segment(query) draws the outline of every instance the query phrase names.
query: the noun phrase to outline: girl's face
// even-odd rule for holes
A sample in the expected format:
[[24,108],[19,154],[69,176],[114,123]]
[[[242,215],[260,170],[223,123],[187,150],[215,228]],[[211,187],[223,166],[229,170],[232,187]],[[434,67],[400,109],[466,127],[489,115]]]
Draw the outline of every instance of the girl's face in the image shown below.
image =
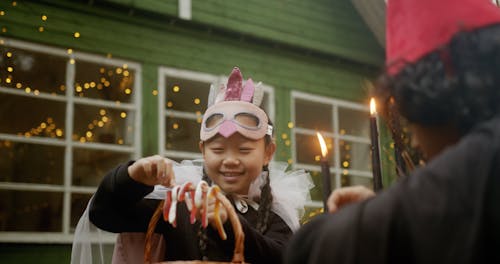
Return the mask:
[[211,180],[219,186],[227,193],[234,193],[244,195],[248,194],[249,187],[252,181],[261,174],[263,166],[268,164],[271,159],[276,147],[274,143],[270,143],[266,147],[264,138],[253,140],[246,138],[237,132],[228,138],[225,138],[219,135],[205,142],[200,142],[200,149],[204,157],[206,173]]

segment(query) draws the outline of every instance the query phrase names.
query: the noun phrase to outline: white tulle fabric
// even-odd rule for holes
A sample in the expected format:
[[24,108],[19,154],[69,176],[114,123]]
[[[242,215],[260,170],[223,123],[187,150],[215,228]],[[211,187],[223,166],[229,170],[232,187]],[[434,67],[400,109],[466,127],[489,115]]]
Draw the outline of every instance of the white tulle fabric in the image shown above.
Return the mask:
[[[113,264],[136,263],[143,261],[144,233],[120,233],[116,239],[113,253],[107,252],[104,247],[105,241],[104,236],[110,237],[110,233],[101,230],[92,224],[89,219],[88,205],[76,227],[72,249],[71,264],[100,264],[109,263],[109,258]],[[302,170],[286,171],[288,164],[284,162],[270,162],[269,167],[270,182],[273,196],[272,210],[284,220],[294,233],[300,226],[300,220],[304,213],[304,205],[311,200],[309,190],[314,187],[310,174]],[[203,160],[187,160],[180,163],[176,163],[173,167],[177,184],[182,184],[188,181],[196,184],[201,180],[203,173]],[[260,197],[260,187],[266,182],[267,173],[263,173],[251,184],[247,198],[254,201],[258,201]],[[163,238],[159,235],[153,239],[158,245],[153,253],[153,261],[160,261],[163,254],[164,246],[162,242]],[[158,185],[144,198],[161,200],[165,198],[165,187]]]

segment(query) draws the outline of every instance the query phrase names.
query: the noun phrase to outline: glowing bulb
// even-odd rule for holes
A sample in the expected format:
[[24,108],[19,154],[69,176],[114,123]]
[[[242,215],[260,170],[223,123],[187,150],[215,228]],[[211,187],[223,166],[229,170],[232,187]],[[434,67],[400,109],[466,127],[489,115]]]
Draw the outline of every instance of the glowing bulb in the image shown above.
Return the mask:
[[125,112],[121,112],[120,115],[121,118],[126,118],[127,117],[127,113]]
[[79,38],[80,37],[80,33],[79,32],[75,32],[74,35],[75,38]]
[[294,126],[293,122],[288,122],[288,128],[290,128],[290,129],[294,127]]
[[46,15],[42,15],[41,17],[42,21],[46,21],[47,20],[47,16]]
[[176,93],[180,91],[180,87],[176,85],[172,88],[173,92],[177,92]]
[[195,98],[194,100],[194,104],[199,105],[200,103],[200,99],[199,98]]

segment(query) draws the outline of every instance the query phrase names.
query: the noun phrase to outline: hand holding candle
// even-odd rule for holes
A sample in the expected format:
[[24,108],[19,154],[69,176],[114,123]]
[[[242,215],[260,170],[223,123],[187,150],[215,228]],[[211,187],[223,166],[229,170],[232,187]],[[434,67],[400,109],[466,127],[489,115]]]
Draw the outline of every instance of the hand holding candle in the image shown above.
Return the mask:
[[377,115],[375,102],[374,98],[371,98],[370,103],[370,125],[371,145],[372,163],[373,181],[373,185],[374,191],[382,190],[383,186],[382,183],[381,172],[379,152],[378,136],[377,121]]
[[328,212],[327,201],[329,196],[331,192],[330,168],[328,161],[327,156],[328,153],[326,144],[323,138],[319,132],[317,132],[317,136],[320,144],[322,155],[320,162],[321,164],[321,171],[323,190],[323,195],[324,213]]

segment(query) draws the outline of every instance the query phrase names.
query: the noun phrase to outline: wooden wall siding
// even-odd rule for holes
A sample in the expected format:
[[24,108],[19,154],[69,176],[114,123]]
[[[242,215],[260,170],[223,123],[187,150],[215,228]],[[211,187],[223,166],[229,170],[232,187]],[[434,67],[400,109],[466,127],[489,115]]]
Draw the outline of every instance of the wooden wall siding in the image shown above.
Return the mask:
[[[27,1],[19,1],[14,8],[9,1],[0,1],[0,8],[6,12],[0,19],[0,26],[7,28],[0,36],[12,37],[106,55],[110,53],[115,57],[120,57],[144,63],[173,67],[217,74],[228,74],[234,65],[240,66],[245,76],[252,76],[254,80],[263,81],[280,89],[295,89],[355,101],[363,100],[366,92],[359,88],[361,79],[374,74],[374,67],[364,67],[357,64],[349,64],[342,60],[337,61],[329,59],[294,53],[269,46],[264,46],[228,36],[212,34],[204,30],[198,30],[143,17],[137,17],[102,9],[84,4],[66,2],[70,9],[57,4],[50,5]],[[48,20],[44,22],[40,19],[42,14],[48,15]],[[77,39],[72,36],[77,30],[82,36]],[[38,26],[44,26],[44,32],[38,32]],[[60,3],[66,1],[44,1],[54,3]]]
[[[231,30],[245,34],[340,56],[360,62],[378,66],[383,59],[383,52],[375,37],[359,15],[350,1],[343,0],[218,0],[192,0],[192,20],[201,23]],[[128,6],[132,8],[161,13],[171,16],[177,16],[178,0],[150,0],[144,1],[122,0],[108,0],[106,1]]]

